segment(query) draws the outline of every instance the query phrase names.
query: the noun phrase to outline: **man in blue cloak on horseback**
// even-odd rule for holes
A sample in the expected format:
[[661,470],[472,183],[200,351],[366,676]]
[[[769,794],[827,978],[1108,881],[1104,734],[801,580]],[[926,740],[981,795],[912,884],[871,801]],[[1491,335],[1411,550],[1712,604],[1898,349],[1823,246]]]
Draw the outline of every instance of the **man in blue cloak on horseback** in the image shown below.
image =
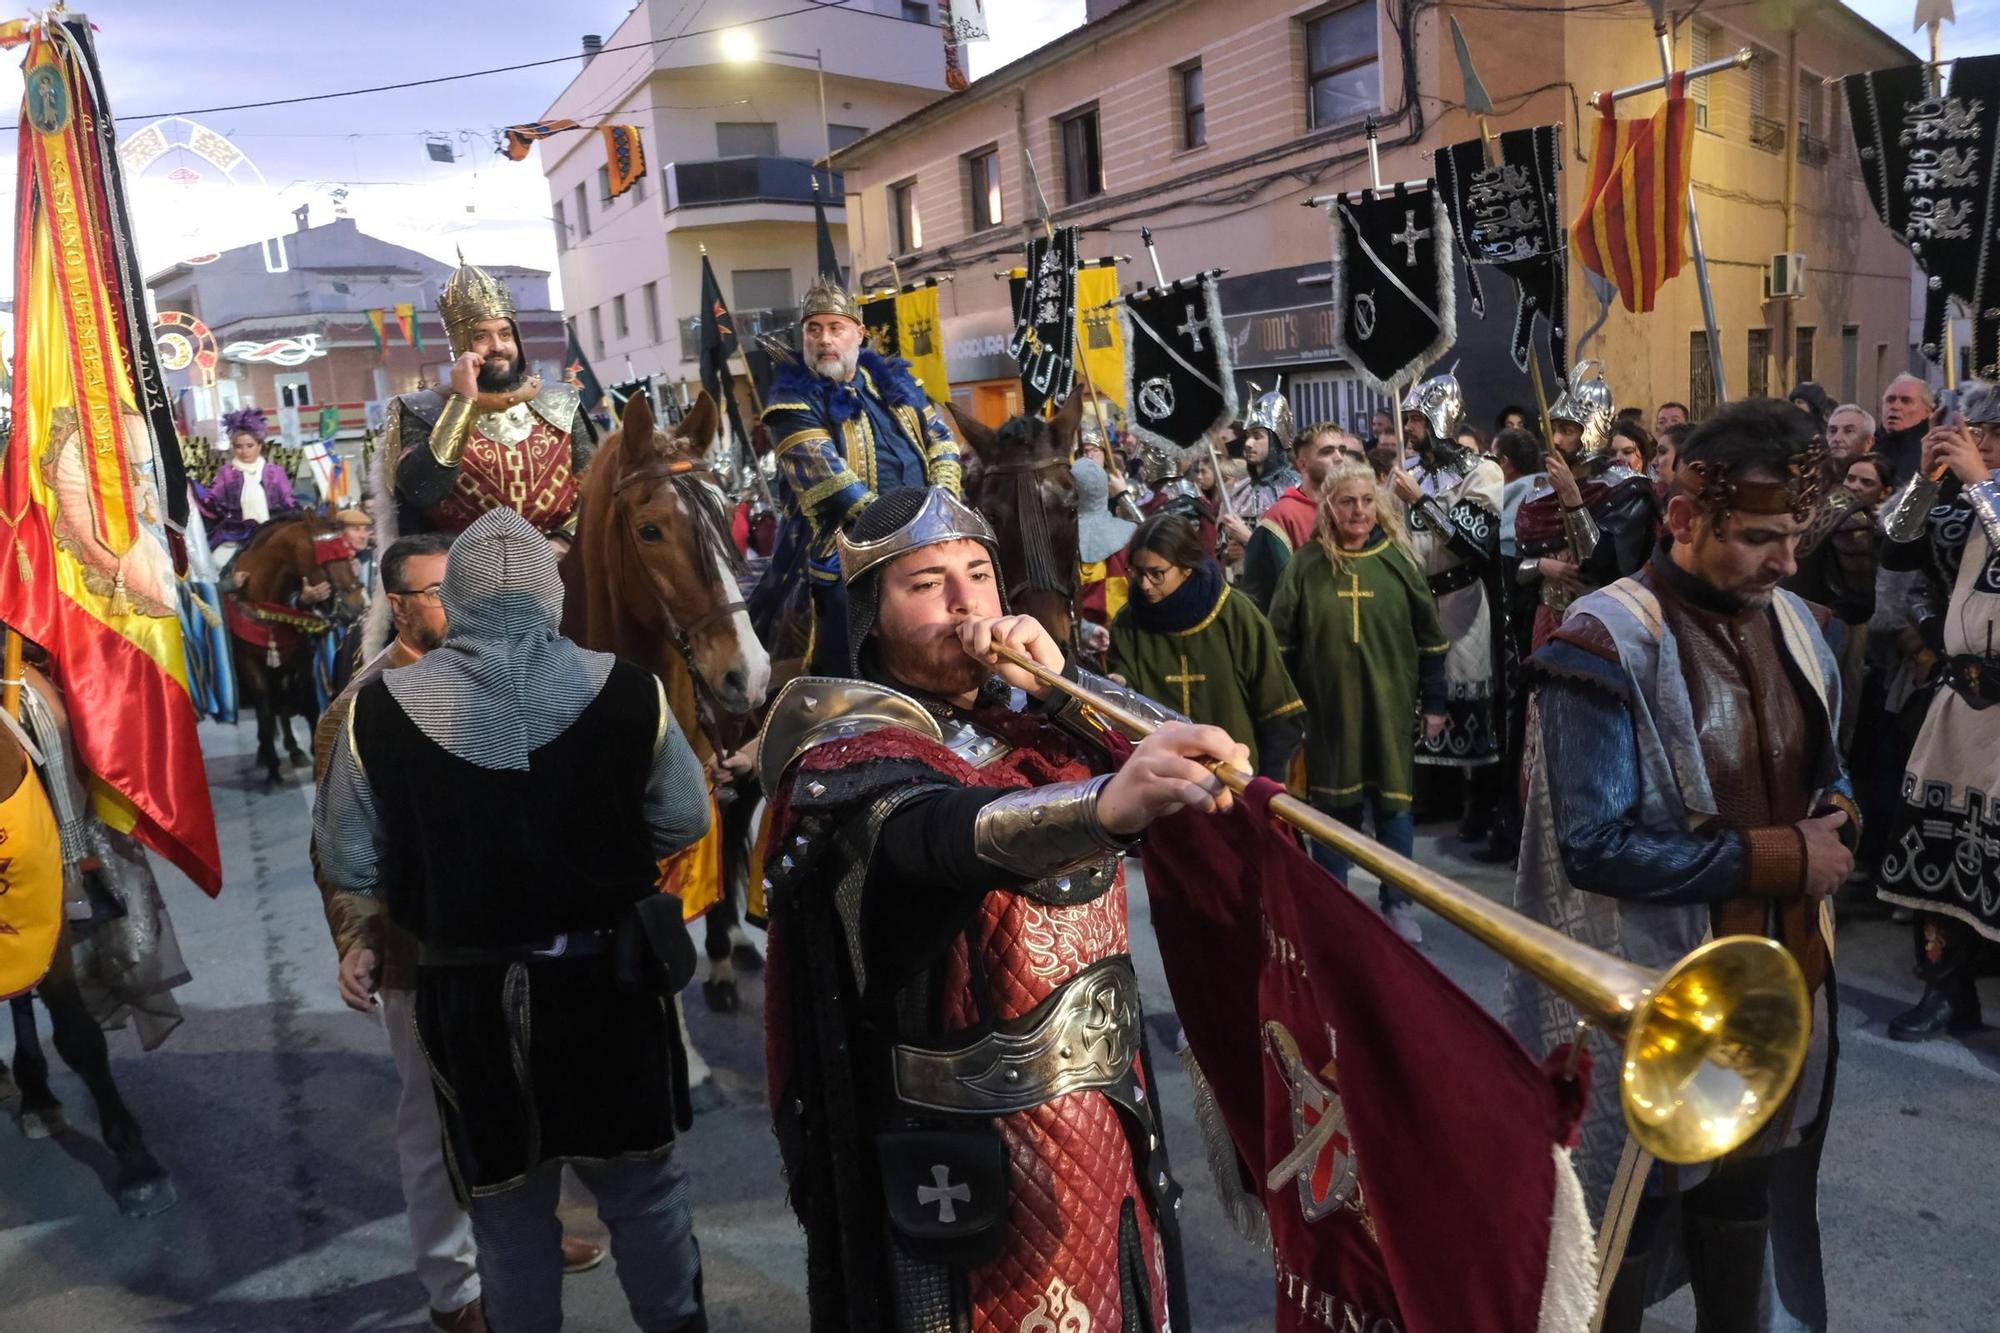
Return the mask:
[[883,491],[902,486],[937,486],[959,495],[962,491],[957,441],[903,361],[866,348],[860,305],[834,276],[821,275],[807,291],[801,313],[802,362],[779,365],[762,419],[776,454],[785,520],[773,569],[784,567],[784,553],[804,550],[815,616],[810,668],[814,674],[843,675],[847,638],[845,593],[840,580],[834,538]]

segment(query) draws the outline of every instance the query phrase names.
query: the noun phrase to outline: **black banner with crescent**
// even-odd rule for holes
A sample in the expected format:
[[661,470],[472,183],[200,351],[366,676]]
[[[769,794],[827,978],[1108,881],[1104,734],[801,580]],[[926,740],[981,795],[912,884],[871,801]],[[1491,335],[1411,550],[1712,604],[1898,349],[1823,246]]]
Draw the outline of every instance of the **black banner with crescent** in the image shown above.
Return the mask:
[[1205,275],[1128,297],[1118,306],[1125,347],[1126,400],[1132,430],[1143,440],[1179,448],[1193,444],[1216,425],[1236,415],[1238,403],[1214,274]]

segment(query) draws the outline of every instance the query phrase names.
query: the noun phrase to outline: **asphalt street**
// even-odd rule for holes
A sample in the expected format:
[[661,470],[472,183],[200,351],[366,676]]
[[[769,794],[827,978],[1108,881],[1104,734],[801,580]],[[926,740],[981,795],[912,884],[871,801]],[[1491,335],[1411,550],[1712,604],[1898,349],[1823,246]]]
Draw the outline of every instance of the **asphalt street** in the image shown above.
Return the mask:
[[[203,728],[225,857],[226,891],[212,902],[164,865],[159,871],[195,981],[179,992],[188,1020],[160,1050],[142,1055],[129,1032],[112,1035],[115,1073],[154,1150],[175,1174],[180,1206],[151,1220],[122,1219],[105,1187],[108,1164],[83,1087],[56,1065],[73,1129],[51,1141],[26,1141],[8,1116],[0,1125],[0,1329],[7,1333],[413,1329],[425,1326],[423,1292],[411,1273],[389,1127],[396,1080],[378,1022],[342,1008],[334,989],[334,959],[306,862],[310,791],[303,773],[274,791],[249,770],[254,728]],[[1843,922],[1839,950],[1842,1064],[1821,1192],[1833,1327],[1856,1332],[1993,1333],[2000,1328],[2000,1030],[1918,1048],[1888,1041],[1882,1027],[1911,997],[1908,929],[1873,916]],[[741,1012],[711,1016],[691,989],[690,1029],[713,1068],[723,1106],[702,1116],[681,1147],[693,1176],[712,1327],[720,1331],[803,1329],[803,1240],[786,1204],[763,1099],[762,989],[750,980]],[[1134,875],[1133,930],[1178,1173],[1190,1192],[1184,1215],[1196,1329],[1267,1330],[1273,1299],[1266,1260],[1228,1229],[1201,1163],[1184,1080],[1166,1054],[1174,1023]],[[1493,955],[1426,915],[1431,955],[1480,1001],[1496,1003],[1501,969]],[[631,1328],[610,1265],[567,1281],[570,1329]],[[1417,857],[1492,893],[1502,877],[1425,835]],[[1650,1333],[1693,1329],[1686,1295],[1654,1311]],[[585,1196],[568,1205],[573,1229],[596,1227]],[[1987,982],[1988,1011],[2000,1016],[2000,985]]]

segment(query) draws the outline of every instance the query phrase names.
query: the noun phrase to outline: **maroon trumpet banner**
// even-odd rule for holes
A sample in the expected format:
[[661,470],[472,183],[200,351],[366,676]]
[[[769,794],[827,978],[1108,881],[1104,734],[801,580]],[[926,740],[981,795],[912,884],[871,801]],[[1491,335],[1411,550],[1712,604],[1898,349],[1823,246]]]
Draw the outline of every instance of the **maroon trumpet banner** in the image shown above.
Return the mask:
[[[1261,778],[1228,813],[1183,812],[1152,827],[1142,850],[1153,921],[1178,1015],[1234,1144],[1245,1184],[1262,1199],[1270,1223],[1279,1331],[1360,1328],[1425,1333],[1533,1333],[1542,1323],[1545,1292],[1554,1308],[1589,1307],[1588,1222],[1559,1229],[1560,1263],[1550,1263],[1561,1148],[1572,1140],[1583,1087],[1547,1073],[1502,1026],[1364,903],[1305,855],[1267,807],[1280,788]],[[1580,1221],[1580,1200],[1563,1214]]]

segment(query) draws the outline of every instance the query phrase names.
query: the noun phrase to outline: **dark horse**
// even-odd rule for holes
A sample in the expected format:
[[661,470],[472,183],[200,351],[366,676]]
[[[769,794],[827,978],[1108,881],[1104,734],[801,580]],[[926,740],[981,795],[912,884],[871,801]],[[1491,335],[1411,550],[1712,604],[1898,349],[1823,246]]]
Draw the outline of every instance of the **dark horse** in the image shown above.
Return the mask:
[[[599,449],[584,483],[580,539],[586,612],[581,639],[586,646],[647,665],[662,680],[677,719],[701,759],[733,752],[748,738],[771,682],[771,660],[751,624],[740,587],[742,561],[729,532],[734,508],[702,456],[718,425],[716,407],[704,392],[672,435],[656,429],[650,409],[641,397],[628,402],[619,430]],[[712,1009],[734,1009],[737,1001],[729,934],[746,870],[755,800],[727,787],[719,796],[724,883],[719,898],[705,914],[711,970],[703,991]]]
[[[313,679],[314,650],[319,637],[358,620],[366,609],[366,595],[351,548],[332,519],[312,512],[275,518],[259,527],[235,558],[231,567],[237,587],[225,598],[225,614],[232,637],[239,691],[256,710],[258,730],[257,760],[275,786],[282,778],[276,743],[281,734],[291,764],[303,767],[310,762],[292,732],[291,718],[303,717],[309,737],[319,712]],[[310,585],[331,584],[333,596],[318,609],[302,603],[299,595]]]
[[960,435],[979,457],[979,477],[970,501],[992,526],[999,540],[1001,572],[1010,612],[1034,616],[1060,644],[1071,645],[1074,625],[1073,607],[1078,583],[1078,528],[1074,480],[1070,468],[1083,408],[1080,391],[1050,420],[1016,416],[995,430],[950,405]]
[[[82,1079],[96,1104],[102,1138],[114,1161],[111,1186],[120,1210],[129,1217],[150,1216],[173,1206],[178,1198],[168,1173],[147,1148],[137,1120],[123,1101],[111,1072],[107,1042],[80,989],[72,951],[70,929],[64,924],[48,971],[32,991],[11,998],[10,1006],[15,1042],[12,1082],[21,1096],[15,1117],[28,1139],[50,1138],[66,1130],[60,1102],[49,1086],[49,1064],[42,1048],[31,1000],[38,995],[50,1016],[54,1046],[65,1063]],[[25,782],[38,781],[12,732],[0,728],[0,791],[10,796]],[[46,681],[33,671],[27,672],[28,686],[40,692],[59,720],[62,716],[60,700]],[[0,1099],[10,1080],[6,1066],[0,1063]],[[60,859],[62,853],[59,841],[50,851]]]

